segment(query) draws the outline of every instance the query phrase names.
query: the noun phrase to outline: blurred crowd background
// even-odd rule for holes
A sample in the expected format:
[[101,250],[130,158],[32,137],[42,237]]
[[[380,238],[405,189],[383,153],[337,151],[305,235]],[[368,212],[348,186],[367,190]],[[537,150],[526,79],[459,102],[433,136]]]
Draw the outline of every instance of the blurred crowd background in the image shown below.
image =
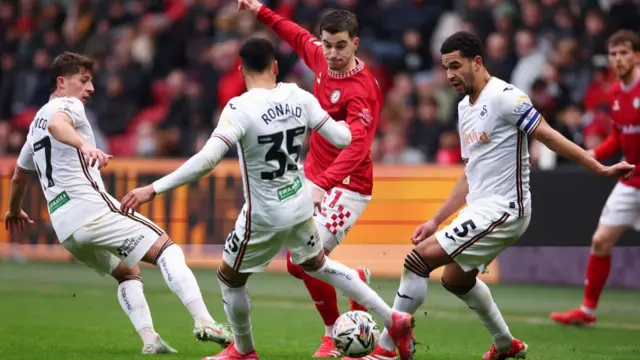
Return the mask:
[[[49,100],[45,71],[53,57],[65,50],[87,53],[97,60],[95,79],[96,92],[86,109],[100,147],[118,156],[161,157],[186,157],[198,151],[211,134],[222,105],[245,90],[238,70],[238,50],[244,38],[257,35],[269,38],[277,45],[281,81],[295,82],[312,92],[313,75],[291,48],[247,13],[239,13],[234,0],[0,0],[0,155],[18,153],[27,128],[38,108]],[[453,164],[459,162],[459,139],[456,129],[456,105],[459,97],[447,82],[440,63],[439,46],[447,36],[460,29],[474,32],[484,40],[486,51],[485,63],[492,74],[512,83],[529,94],[534,104],[550,123],[566,136],[585,148],[592,148],[607,136],[610,127],[605,92],[615,79],[607,66],[606,36],[621,28],[640,30],[640,10],[632,0],[271,0],[262,2],[317,34],[318,19],[325,9],[338,7],[353,10],[359,17],[361,44],[358,56],[373,70],[385,94],[383,115],[372,150],[375,161],[394,164]],[[563,163],[541,145],[532,143],[533,165],[547,169]],[[235,158],[235,150],[227,155]]]

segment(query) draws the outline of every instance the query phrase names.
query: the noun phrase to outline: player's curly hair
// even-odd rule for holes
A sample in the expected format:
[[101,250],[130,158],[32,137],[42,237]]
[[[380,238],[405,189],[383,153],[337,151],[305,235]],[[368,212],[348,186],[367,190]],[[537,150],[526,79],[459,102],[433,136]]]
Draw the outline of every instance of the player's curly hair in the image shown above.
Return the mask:
[[480,39],[472,33],[464,31],[459,31],[448,37],[443,43],[440,50],[441,55],[448,54],[456,51],[460,52],[461,57],[468,59],[472,59],[477,56],[484,57],[484,47]]
[[93,73],[95,62],[88,56],[81,54],[69,52],[64,52],[56,57],[49,66],[47,77],[47,84],[51,92],[55,91],[57,87],[57,78],[61,76],[65,77],[74,75],[84,70],[90,73]]
[[320,20],[320,31],[325,31],[331,34],[336,34],[342,32],[348,32],[349,37],[352,39],[356,37],[359,29],[358,21],[355,14],[347,10],[341,9],[328,11]]

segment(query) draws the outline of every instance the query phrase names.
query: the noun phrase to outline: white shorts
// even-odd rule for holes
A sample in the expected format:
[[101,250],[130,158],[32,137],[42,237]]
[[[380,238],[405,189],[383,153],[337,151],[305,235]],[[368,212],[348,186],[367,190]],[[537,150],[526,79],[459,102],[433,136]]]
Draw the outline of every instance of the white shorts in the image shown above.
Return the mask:
[[614,226],[627,226],[632,227],[636,230],[640,231],[640,190],[629,186],[619,182],[615,186],[607,200],[601,214],[599,221],[600,224]]
[[223,254],[223,261],[239,273],[252,273],[263,272],[270,263],[277,255],[283,246],[291,253],[291,261],[295,264],[300,264],[316,256],[323,249],[316,226],[314,221],[310,218],[289,228],[281,230],[261,230],[247,229],[245,216],[241,213],[235,225],[235,229],[227,237]]
[[437,240],[450,257],[466,272],[477,269],[482,273],[486,271],[489,264],[505,249],[517,241],[527,228],[530,221],[530,216],[519,218],[509,213],[502,207],[491,204],[467,205],[451,223],[435,234]]
[[332,250],[343,241],[349,231],[364,211],[372,196],[363,195],[349,190],[338,188],[333,188],[326,193],[322,205],[322,211],[315,215],[314,219],[319,229],[323,229],[320,233],[322,239],[324,249]]
[[164,231],[145,217],[137,213],[126,215],[116,212],[109,212],[80,227],[68,238],[62,242],[63,246],[78,260],[97,271],[101,275],[110,274],[123,261],[129,268],[133,268],[144,256]]

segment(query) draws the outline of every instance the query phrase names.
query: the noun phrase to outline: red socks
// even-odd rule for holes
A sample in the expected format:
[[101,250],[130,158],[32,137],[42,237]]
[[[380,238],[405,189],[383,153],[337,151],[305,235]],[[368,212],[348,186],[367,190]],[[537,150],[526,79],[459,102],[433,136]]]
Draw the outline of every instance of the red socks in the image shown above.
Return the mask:
[[602,257],[592,254],[591,253],[588,262],[584,292],[584,296],[582,306],[592,310],[595,310],[597,306],[599,298],[604,288],[610,272],[611,264],[611,257],[610,255]]
[[337,294],[335,289],[333,286],[322,281],[314,278],[306,273],[299,265],[292,264],[290,260],[290,255],[287,251],[287,269],[290,274],[297,278],[302,279],[312,299],[326,326],[333,326],[340,315],[337,301]]

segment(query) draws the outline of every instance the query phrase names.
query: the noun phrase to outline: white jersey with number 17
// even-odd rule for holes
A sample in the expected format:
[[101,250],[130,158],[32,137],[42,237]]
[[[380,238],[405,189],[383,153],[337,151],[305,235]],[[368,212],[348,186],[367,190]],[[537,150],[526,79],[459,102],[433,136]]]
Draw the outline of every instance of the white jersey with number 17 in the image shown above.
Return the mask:
[[48,127],[53,115],[60,112],[70,117],[74,128],[87,142],[96,145],[93,132],[84,110],[84,106],[79,99],[68,97],[57,97],[52,99],[39,110],[30,126],[26,141],[21,150],[17,163],[18,169],[27,172],[37,172],[47,203],[51,221],[59,241],[63,242],[79,228],[100,216],[112,210],[113,205],[105,194],[104,185],[99,171],[94,167],[90,167],[82,160],[83,156],[79,150],[58,141],[50,134]]
[[219,123],[212,135],[226,142],[230,147],[237,142],[244,187],[245,204],[242,210],[249,226],[259,229],[279,230],[295,225],[313,216],[313,207],[302,166],[299,162],[305,133],[308,127],[317,130],[331,118],[311,94],[294,84],[279,83],[274,89],[252,89],[230,101],[221,114]]
[[469,187],[467,201],[470,205],[475,202],[494,202],[504,205],[506,212],[521,218],[531,214],[531,202],[529,188],[529,179],[530,171],[527,135],[533,133],[541,121],[541,116],[532,105],[527,95],[516,87],[492,76],[474,104],[470,104],[468,95],[459,103],[458,107],[462,157],[468,160],[465,170]]

